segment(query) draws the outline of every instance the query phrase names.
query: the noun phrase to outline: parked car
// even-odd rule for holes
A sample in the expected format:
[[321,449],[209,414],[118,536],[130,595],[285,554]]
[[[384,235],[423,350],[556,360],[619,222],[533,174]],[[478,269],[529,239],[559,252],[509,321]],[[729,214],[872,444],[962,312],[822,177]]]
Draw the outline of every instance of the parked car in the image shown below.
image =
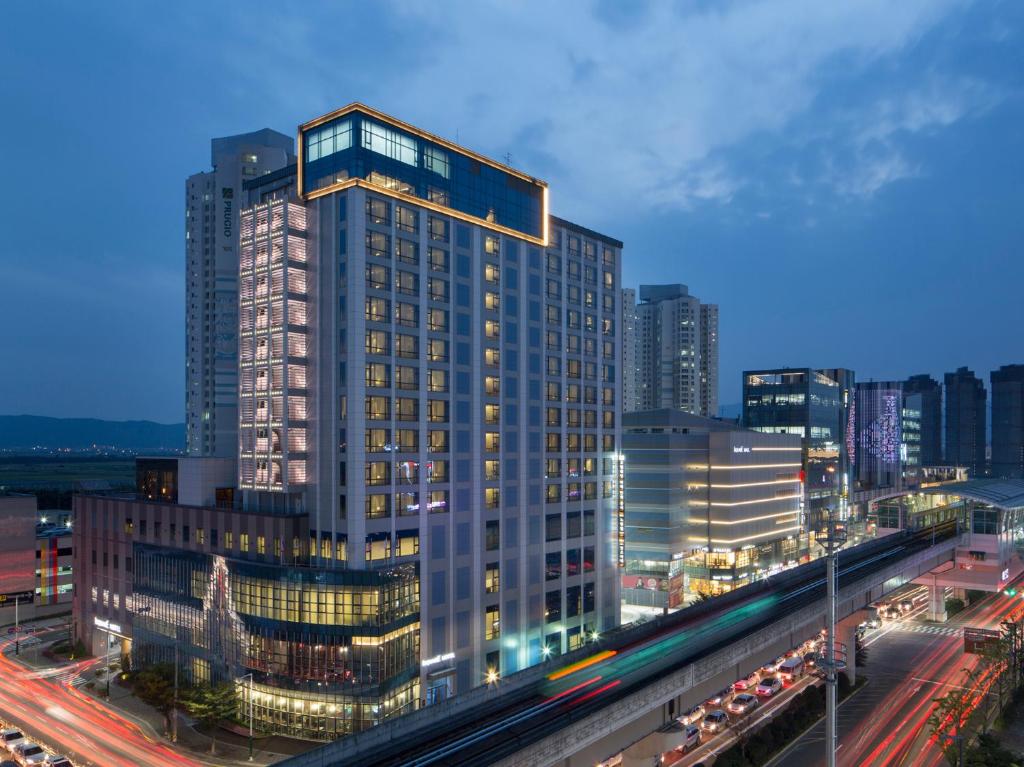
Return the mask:
[[14,747],[26,740],[25,737],[21,731],[14,728],[0,730],[0,741],[2,741],[4,748],[9,752],[13,752]]
[[718,733],[726,729],[729,725],[728,717],[725,711],[717,710],[707,713],[701,723],[701,729],[706,732],[714,733]]
[[52,754],[47,756],[47,759],[45,763],[46,767],[75,767],[67,756]]
[[704,704],[699,704],[684,712],[679,718],[680,723],[684,725],[691,725],[700,722],[706,713]]
[[729,703],[734,696],[734,691],[730,686],[729,688],[725,688],[712,695],[705,703],[705,707],[723,707]]
[[745,690],[754,688],[760,680],[760,675],[756,670],[746,676],[736,681],[733,686],[735,690]]
[[701,731],[699,727],[695,725],[686,725],[684,735],[685,739],[683,743],[674,750],[680,753],[684,753],[700,745],[701,741]]
[[19,744],[14,748],[13,753],[18,763],[26,767],[33,765],[43,765],[46,759],[46,752],[38,744],[26,740]]
[[755,696],[744,692],[743,694],[737,695],[727,707],[729,712],[738,715],[744,715],[752,711],[757,707],[758,701]]
[[755,690],[756,694],[760,696],[769,697],[782,690],[783,686],[782,680],[777,677],[769,677],[761,681],[757,686]]

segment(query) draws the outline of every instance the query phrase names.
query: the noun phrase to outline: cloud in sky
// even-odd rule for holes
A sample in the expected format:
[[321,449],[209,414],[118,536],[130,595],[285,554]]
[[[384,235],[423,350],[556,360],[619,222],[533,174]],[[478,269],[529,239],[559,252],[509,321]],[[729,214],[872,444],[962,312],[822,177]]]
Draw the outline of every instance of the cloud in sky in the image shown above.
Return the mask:
[[[846,365],[884,377],[969,364],[981,369],[1024,356],[1017,328],[1024,319],[1014,285],[1024,278],[1019,192],[1024,166],[1017,125],[1024,124],[1023,4],[958,0],[702,0],[679,2],[450,0],[307,4],[300,9],[269,0],[213,5],[194,0],[159,5],[113,0],[101,8],[67,3],[57,18],[41,4],[14,4],[0,33],[0,99],[16,118],[0,122],[0,144],[10,147],[0,205],[11,221],[0,256],[10,286],[0,310],[20,376],[0,380],[0,411],[179,419],[183,403],[183,268],[182,187],[186,176],[207,167],[209,138],[270,127],[289,133],[301,122],[357,99],[512,164],[551,182],[553,212],[625,240],[624,282],[679,281],[722,306],[722,402],[735,401],[739,369],[758,364]],[[874,338],[891,333],[890,307],[914,295],[898,320],[906,339],[930,336],[953,294],[965,315],[987,323],[982,337],[972,323],[958,323],[940,345],[907,343],[887,357]],[[61,372],[71,360],[75,370],[74,398],[67,396]],[[857,327],[837,345],[833,328]],[[18,34],[41,27],[45,36]]]
[[[876,66],[904,52],[963,3],[946,0],[910,0],[906,2],[823,3],[818,0],[777,0],[718,4],[650,4],[624,20],[621,11],[608,16],[608,5],[550,4],[543,13],[525,12],[521,5],[489,1],[460,3],[442,18],[434,5],[402,3],[392,21],[400,29],[419,29],[432,44],[415,69],[379,67],[380,88],[407,112],[435,123],[440,112],[446,122],[434,128],[451,136],[461,127],[460,138],[499,156],[511,151],[513,162],[529,169],[535,158],[554,158],[556,190],[573,206],[569,215],[596,216],[624,206],[651,205],[688,209],[697,202],[729,202],[754,171],[729,162],[728,149],[758,134],[771,133],[798,144],[806,137],[785,133],[812,108],[829,82],[829,70],[842,69],[844,78]],[[839,145],[852,147],[832,185],[839,194],[870,194],[885,184],[918,171],[894,147],[896,130],[915,132],[960,119],[972,102],[969,91],[951,99],[943,74],[933,73],[926,93],[885,93],[867,124],[847,123],[837,114],[835,124],[808,126],[812,134],[825,129]],[[328,72],[322,88],[332,92],[332,77]]]

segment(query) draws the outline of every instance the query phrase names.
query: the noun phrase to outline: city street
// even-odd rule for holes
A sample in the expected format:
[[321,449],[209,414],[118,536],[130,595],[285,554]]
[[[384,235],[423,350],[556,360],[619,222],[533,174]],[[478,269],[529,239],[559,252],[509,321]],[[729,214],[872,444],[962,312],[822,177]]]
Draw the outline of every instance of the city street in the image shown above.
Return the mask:
[[0,647],[0,718],[24,731],[27,736],[54,751],[67,755],[78,765],[94,765],[98,767],[131,767],[138,765],[153,767],[199,766],[200,762],[181,754],[145,734],[138,725],[112,711],[85,693],[60,681],[76,673],[75,666],[60,667],[57,674],[50,678],[47,673],[29,669],[19,663],[14,656],[13,639],[5,638]]
[[[870,680],[867,687],[839,707],[837,763],[842,767],[937,767],[944,762],[939,748],[931,742],[926,722],[934,706],[933,700],[963,683],[963,668],[974,668],[978,660],[976,656],[963,653],[963,626],[995,629],[1012,613],[1020,615],[1022,602],[993,593],[942,624],[932,624],[922,621],[923,605],[916,607],[907,617],[886,623],[880,629],[868,632],[864,641],[869,653],[867,665],[862,671]],[[775,767],[789,764],[824,765],[824,724],[823,720],[771,763]]]

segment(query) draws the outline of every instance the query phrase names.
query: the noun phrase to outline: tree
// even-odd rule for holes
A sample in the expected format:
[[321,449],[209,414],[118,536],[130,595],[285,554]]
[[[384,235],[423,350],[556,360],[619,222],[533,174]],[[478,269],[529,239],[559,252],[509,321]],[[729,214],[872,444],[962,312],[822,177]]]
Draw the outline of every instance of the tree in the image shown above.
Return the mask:
[[929,716],[927,722],[930,731],[946,760],[953,767],[964,767],[965,746],[973,736],[979,724],[979,716],[973,700],[977,683],[977,674],[964,668],[964,681],[962,686],[953,689],[944,696],[934,699],[936,706]]
[[214,686],[195,687],[191,690],[184,702],[187,710],[198,722],[206,728],[211,739],[210,753],[214,755],[216,746],[216,727],[220,721],[234,716],[237,709],[235,684],[229,682]]
[[174,694],[172,678],[173,670],[169,664],[162,664],[137,672],[133,678],[134,691],[137,697],[157,709],[164,717],[166,730],[170,730],[170,717],[174,704]]

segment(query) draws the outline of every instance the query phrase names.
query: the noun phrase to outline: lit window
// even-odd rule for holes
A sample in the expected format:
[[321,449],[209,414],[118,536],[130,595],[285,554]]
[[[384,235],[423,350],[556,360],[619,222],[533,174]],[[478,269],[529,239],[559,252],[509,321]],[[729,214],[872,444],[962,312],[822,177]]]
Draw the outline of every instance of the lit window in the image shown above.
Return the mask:
[[500,609],[498,605],[486,606],[485,613],[485,640],[491,640],[500,637]]
[[485,593],[497,593],[500,588],[500,583],[499,562],[495,562],[486,564],[485,575]]

